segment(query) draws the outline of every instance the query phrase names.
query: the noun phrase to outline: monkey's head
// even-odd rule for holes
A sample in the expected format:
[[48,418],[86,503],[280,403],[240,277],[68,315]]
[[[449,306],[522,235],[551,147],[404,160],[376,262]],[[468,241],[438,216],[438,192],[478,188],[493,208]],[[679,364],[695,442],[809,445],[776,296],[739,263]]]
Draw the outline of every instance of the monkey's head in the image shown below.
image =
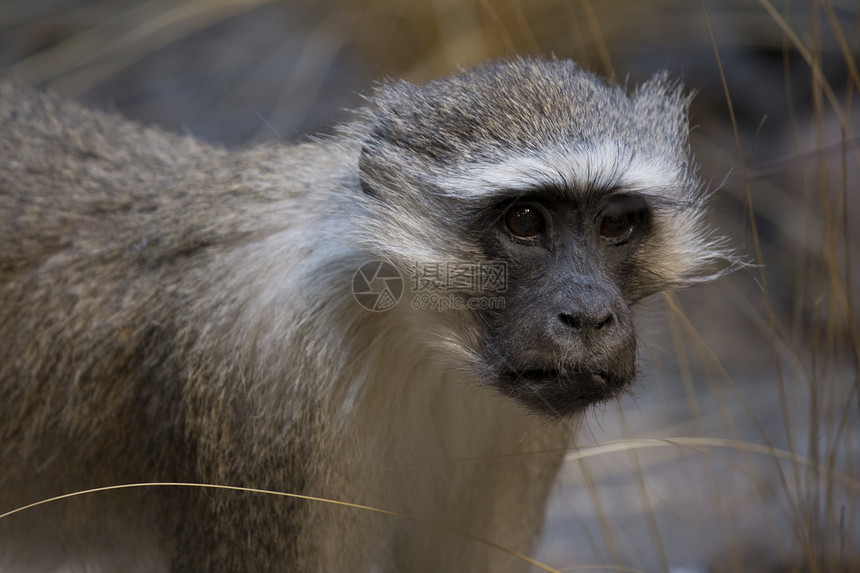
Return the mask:
[[[381,87],[371,100],[359,164],[360,181],[370,213],[366,227],[376,251],[403,266],[430,261],[460,264],[502,263],[507,273],[502,307],[472,310],[473,368],[485,382],[540,413],[561,417],[617,395],[635,376],[636,339],[630,306],[650,293],[707,279],[714,262],[729,258],[704,225],[705,194],[689,154],[687,115],[689,99],[661,74],[627,94],[566,61],[515,60],[494,63],[420,86],[399,82]],[[467,300],[486,293],[464,294]]]

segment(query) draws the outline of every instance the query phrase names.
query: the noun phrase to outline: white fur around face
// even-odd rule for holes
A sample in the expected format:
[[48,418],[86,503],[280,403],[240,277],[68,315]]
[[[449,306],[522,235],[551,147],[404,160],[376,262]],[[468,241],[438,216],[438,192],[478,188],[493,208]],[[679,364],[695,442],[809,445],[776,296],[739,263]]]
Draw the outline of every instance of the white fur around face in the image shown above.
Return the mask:
[[510,155],[496,163],[478,165],[453,177],[440,180],[439,185],[458,194],[466,193],[475,197],[503,189],[523,189],[547,187],[579,189],[597,188],[604,189],[618,188],[633,189],[669,189],[680,186],[683,181],[684,166],[673,163],[665,157],[647,157],[612,142],[602,142],[591,146],[559,147],[533,152]]

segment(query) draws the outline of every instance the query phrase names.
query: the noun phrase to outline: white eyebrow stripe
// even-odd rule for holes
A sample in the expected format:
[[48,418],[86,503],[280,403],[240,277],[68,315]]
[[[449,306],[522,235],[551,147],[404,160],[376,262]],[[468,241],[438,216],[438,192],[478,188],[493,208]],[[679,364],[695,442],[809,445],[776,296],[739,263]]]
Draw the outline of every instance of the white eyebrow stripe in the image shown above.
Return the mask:
[[670,189],[679,185],[682,180],[683,167],[637,154],[614,145],[607,144],[588,148],[557,148],[539,153],[515,155],[497,163],[486,164],[464,172],[454,177],[445,177],[441,183],[445,186],[453,186],[452,190],[458,194],[464,193],[475,196],[502,189],[525,189],[537,187],[602,187]]

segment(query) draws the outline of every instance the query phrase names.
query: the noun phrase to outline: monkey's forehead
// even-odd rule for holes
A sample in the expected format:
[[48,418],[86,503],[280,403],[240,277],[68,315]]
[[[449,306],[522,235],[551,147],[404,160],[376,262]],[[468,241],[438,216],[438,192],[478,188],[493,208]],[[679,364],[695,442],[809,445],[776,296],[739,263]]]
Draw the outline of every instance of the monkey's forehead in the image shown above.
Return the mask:
[[687,162],[674,161],[670,158],[646,157],[632,153],[624,147],[598,144],[571,148],[551,148],[536,156],[525,153],[511,153],[492,162],[476,165],[469,169],[453,170],[441,177],[433,178],[439,190],[447,189],[459,195],[487,196],[501,191],[523,193],[533,190],[557,191],[560,197],[577,198],[584,193],[625,189],[654,192],[666,196],[683,195],[699,184],[694,172]]
[[440,163],[480,162],[500,153],[521,152],[541,153],[550,148],[620,147],[642,156],[682,154],[686,152],[688,98],[663,73],[629,93],[619,87],[612,86],[569,61],[519,59],[495,62],[419,86],[398,82],[383,87],[375,95],[370,139]]

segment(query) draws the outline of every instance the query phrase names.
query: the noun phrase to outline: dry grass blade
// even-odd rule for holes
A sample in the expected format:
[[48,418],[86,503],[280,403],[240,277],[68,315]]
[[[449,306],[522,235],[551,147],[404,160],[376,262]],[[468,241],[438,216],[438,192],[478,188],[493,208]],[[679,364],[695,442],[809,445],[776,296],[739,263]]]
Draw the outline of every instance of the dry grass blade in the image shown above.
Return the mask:
[[611,453],[650,448],[673,447],[710,448],[723,448],[765,455],[776,459],[788,461],[797,466],[807,467],[848,488],[857,494],[860,494],[860,481],[853,478],[829,466],[789,451],[745,441],[717,438],[675,437],[669,438],[647,438],[615,441],[569,453],[566,457],[566,461],[570,462]]
[[173,482],[148,482],[142,483],[123,484],[89,489],[61,495],[35,502],[0,514],[0,520],[42,506],[77,497],[111,491],[156,487],[178,487],[233,491],[284,497],[345,507],[362,511],[367,511],[420,524],[463,537],[498,550],[539,568],[549,573],[560,573],[560,571],[544,564],[524,554],[511,550],[493,542],[465,532],[455,530],[440,524],[436,524],[415,518],[404,514],[359,504],[298,494],[246,487],[212,484]]

